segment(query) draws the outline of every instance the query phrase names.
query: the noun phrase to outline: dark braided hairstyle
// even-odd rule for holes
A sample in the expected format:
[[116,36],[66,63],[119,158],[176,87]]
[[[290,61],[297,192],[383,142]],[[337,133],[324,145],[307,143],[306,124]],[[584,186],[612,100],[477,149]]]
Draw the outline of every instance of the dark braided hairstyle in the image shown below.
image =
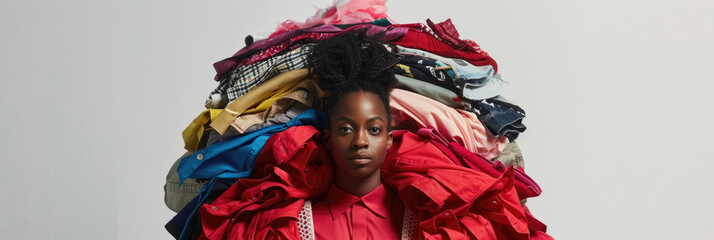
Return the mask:
[[383,43],[367,36],[362,32],[347,32],[322,41],[312,48],[308,56],[308,66],[310,76],[318,80],[319,86],[325,90],[329,90],[333,93],[325,101],[325,111],[329,117],[331,112],[340,98],[351,92],[365,91],[375,94],[382,102],[387,112],[388,130],[391,130],[391,114],[389,106],[389,93],[396,82],[394,67],[397,62],[397,56],[385,48]]

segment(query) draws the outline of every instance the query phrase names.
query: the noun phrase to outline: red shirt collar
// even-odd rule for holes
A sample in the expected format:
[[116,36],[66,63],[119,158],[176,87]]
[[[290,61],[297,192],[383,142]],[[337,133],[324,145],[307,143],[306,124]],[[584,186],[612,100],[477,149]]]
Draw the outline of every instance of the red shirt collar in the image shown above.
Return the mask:
[[387,206],[391,206],[394,196],[391,192],[386,189],[382,183],[378,188],[361,197],[358,197],[347,192],[332,184],[327,193],[325,201],[328,208],[329,209],[333,219],[335,219],[342,214],[354,204],[362,201],[366,207],[368,209],[374,214],[384,219],[388,212]]

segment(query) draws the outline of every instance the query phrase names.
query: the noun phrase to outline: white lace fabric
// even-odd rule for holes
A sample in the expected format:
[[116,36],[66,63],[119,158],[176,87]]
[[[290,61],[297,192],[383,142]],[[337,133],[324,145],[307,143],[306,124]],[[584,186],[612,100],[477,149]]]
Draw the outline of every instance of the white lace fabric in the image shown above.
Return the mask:
[[[312,240],[316,239],[315,236],[312,211],[312,204],[310,200],[306,200],[299,214],[297,223],[300,236],[302,240]],[[403,222],[401,238],[403,240],[411,240],[414,236],[418,221],[416,217],[409,209],[405,208]]]

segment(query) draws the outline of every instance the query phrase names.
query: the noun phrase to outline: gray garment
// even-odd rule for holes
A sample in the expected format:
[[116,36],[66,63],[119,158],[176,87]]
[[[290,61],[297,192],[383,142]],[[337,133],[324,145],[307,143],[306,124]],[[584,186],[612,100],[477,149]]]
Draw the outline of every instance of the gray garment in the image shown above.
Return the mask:
[[506,166],[513,165],[515,169],[520,166],[522,167],[524,166],[524,162],[522,154],[518,146],[515,141],[510,141],[503,150],[500,155],[490,160],[493,161],[498,161],[502,163]]
[[400,75],[395,75],[398,82],[395,85],[395,87],[411,91],[435,100],[444,104],[450,107],[462,109],[464,108],[462,104],[453,99],[460,97],[457,94],[447,89],[427,82],[404,76]]
[[234,129],[229,127],[223,135],[222,135],[217,131],[213,129],[212,128],[208,130],[208,135],[207,142],[206,146],[214,144],[214,143],[222,141],[227,139],[233,137],[240,135],[241,133]]
[[220,89],[218,89],[213,91],[205,101],[205,106],[206,108],[210,108],[221,109],[226,107],[228,103],[229,103],[227,94]]
[[207,181],[205,181],[189,178],[183,184],[179,185],[179,176],[177,172],[177,168],[181,159],[185,157],[193,154],[193,152],[186,152],[183,156],[179,157],[174,163],[168,173],[166,179],[166,183],[164,187],[165,198],[164,199],[166,206],[173,211],[177,213],[188,203],[198,196],[202,187]]
[[498,96],[502,93],[508,88],[509,84],[501,78],[500,74],[496,74],[494,75],[490,75],[486,78],[478,79],[469,79],[463,80],[458,84],[461,86],[463,95],[466,98],[474,100],[480,100],[492,98]]

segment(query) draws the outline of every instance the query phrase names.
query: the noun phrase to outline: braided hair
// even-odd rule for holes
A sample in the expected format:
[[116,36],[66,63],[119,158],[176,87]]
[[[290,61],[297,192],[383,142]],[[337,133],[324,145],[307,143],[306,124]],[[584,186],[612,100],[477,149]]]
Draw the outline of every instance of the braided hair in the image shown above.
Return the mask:
[[349,93],[361,91],[374,93],[382,102],[387,112],[388,130],[391,130],[391,114],[389,106],[389,93],[396,82],[394,67],[398,60],[396,55],[385,48],[384,43],[369,37],[364,32],[347,32],[322,41],[315,46],[308,55],[308,61],[309,75],[317,80],[320,87],[325,90],[329,90],[333,93],[325,101],[325,111],[329,117],[339,99]]

